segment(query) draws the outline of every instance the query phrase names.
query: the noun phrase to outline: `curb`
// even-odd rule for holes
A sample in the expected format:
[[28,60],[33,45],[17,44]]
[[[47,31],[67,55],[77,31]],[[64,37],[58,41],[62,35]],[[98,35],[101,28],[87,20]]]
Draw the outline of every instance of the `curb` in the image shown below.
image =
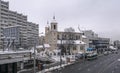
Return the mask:
[[67,66],[74,64],[72,63],[67,63],[69,64],[64,64],[60,66],[61,65],[53,67],[52,67],[48,69],[43,70],[36,73],[43,73],[51,71],[58,69],[63,68]]

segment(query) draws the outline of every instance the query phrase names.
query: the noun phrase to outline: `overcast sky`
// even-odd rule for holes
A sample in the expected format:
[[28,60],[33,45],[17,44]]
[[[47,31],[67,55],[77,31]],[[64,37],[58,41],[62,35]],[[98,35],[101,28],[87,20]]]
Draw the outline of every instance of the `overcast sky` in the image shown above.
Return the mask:
[[44,31],[44,27],[45,27],[48,19],[49,23],[52,19],[54,12],[56,16],[56,19],[58,23],[59,30],[63,30],[63,29],[68,27],[72,27],[78,31],[77,26],[78,28],[78,24],[82,30],[92,30],[99,34],[100,36],[107,37],[111,38],[115,40],[118,39],[120,40],[120,5],[120,0],[6,0],[4,1],[9,1],[10,5],[10,10],[16,11],[23,14],[28,15],[28,20],[35,23],[38,23],[40,28],[39,28],[41,33],[42,32]]

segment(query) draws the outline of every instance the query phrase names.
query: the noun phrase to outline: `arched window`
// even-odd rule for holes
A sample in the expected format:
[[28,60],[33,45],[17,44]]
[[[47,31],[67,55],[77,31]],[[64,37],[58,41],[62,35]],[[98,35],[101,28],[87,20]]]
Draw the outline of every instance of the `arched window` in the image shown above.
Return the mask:
[[54,29],[56,29],[56,25],[54,25]]

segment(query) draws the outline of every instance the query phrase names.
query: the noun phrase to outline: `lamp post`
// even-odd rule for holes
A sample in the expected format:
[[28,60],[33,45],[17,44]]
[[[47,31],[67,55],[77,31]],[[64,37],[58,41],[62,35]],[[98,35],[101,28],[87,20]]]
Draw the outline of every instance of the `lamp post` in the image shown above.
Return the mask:
[[36,37],[34,40],[34,73],[36,73],[36,67],[35,69],[36,65],[36,55],[35,51],[36,47]]

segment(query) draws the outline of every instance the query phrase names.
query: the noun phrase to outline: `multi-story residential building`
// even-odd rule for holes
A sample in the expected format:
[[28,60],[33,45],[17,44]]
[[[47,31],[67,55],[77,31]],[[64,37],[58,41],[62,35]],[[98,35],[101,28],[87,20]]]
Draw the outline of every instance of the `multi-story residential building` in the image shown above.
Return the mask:
[[27,22],[27,42],[28,46],[27,44],[28,48],[29,48],[39,44],[39,39],[38,41],[39,38],[38,33],[39,35],[39,30],[38,26],[39,28],[38,24],[35,24],[31,22]]
[[85,44],[82,40],[82,33],[73,31],[58,31],[58,24],[56,20],[55,21],[55,17],[54,15],[53,20],[50,24],[50,27],[48,23],[47,25],[49,26],[45,27],[45,43],[50,44],[50,50],[61,49],[62,53],[66,53],[64,54],[69,53],[76,53],[84,50],[85,46]]
[[2,39],[3,35],[3,28],[7,26],[8,20],[8,14],[9,8],[9,4],[10,3],[6,2],[0,0],[0,49],[3,48],[3,37]]
[[11,26],[19,26],[20,28],[20,38],[21,42],[22,42],[20,46],[23,47],[27,47],[27,16],[23,15],[13,11],[9,10],[8,23],[8,27]]
[[9,10],[9,2],[7,2],[0,0],[0,32],[1,30],[0,35],[0,48],[3,48],[3,39],[4,35],[3,34],[3,30],[5,27],[18,26],[19,26],[20,32],[20,37],[21,45],[20,46],[24,48],[27,48],[33,46],[33,43],[30,43],[34,41],[30,41],[30,37],[35,38],[33,39],[37,38],[38,40],[38,24],[37,24],[30,22],[27,21],[27,16],[16,12],[14,11]]

